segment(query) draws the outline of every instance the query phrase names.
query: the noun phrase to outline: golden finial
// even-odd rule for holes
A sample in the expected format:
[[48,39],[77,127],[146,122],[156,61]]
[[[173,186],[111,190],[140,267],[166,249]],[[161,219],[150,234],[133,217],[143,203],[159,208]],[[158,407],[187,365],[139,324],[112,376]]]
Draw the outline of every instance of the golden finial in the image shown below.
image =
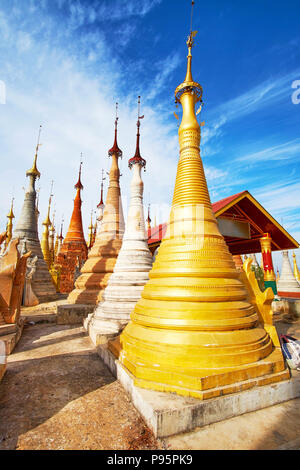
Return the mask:
[[137,134],[136,149],[134,157],[133,157],[128,161],[128,165],[130,169],[131,169],[134,164],[138,164],[145,169],[146,164],[146,160],[141,157],[140,152],[139,144],[140,140],[140,120],[144,118],[144,115],[140,115],[140,96],[138,96],[138,105],[137,126]]
[[103,181],[106,180],[106,177],[104,177],[104,169],[102,169],[101,186],[101,196],[99,204],[97,205],[97,209],[98,208],[104,205],[103,200],[103,189],[104,185]]
[[83,186],[81,182],[81,175],[83,160],[83,155],[81,151],[80,158],[80,162],[79,173],[78,180],[75,186],[74,185],[75,189],[79,189],[82,190],[83,188]]
[[37,168],[37,161],[38,151],[39,147],[43,144],[40,144],[40,138],[41,130],[42,126],[40,124],[39,130],[38,139],[35,153],[33,165],[31,169],[26,172],[26,176],[32,176],[35,178],[40,178],[40,173]]
[[[202,101],[202,93],[203,91],[201,85],[193,80],[191,67],[192,61],[192,55],[191,50],[194,45],[194,39],[198,31],[192,31],[192,19],[193,13],[194,1],[192,1],[191,22],[190,29],[190,33],[187,39],[186,43],[188,48],[187,65],[187,69],[186,76],[184,82],[177,87],[175,91],[175,103],[180,103],[180,98],[184,91],[191,90],[195,97],[195,102]],[[176,112],[175,117],[177,118]]]
[[60,232],[59,239],[62,241],[64,237],[63,236],[62,234],[63,230],[64,216],[62,216],[61,224],[61,228]]
[[111,156],[114,154],[115,155],[122,158],[122,152],[119,148],[117,142],[117,134],[118,116],[118,102],[116,102],[116,109],[115,128],[115,133],[114,144],[112,148],[108,151],[108,155]]
[[54,182],[52,179],[51,183],[51,187],[49,200],[48,205],[48,211],[47,216],[44,222],[43,221],[43,225],[47,225],[49,227],[51,225],[50,214],[50,209],[53,195],[52,190],[53,192],[53,186]]
[[12,219],[15,218],[13,211],[13,207],[14,197],[12,197],[12,199],[10,211],[7,216],[8,219]]

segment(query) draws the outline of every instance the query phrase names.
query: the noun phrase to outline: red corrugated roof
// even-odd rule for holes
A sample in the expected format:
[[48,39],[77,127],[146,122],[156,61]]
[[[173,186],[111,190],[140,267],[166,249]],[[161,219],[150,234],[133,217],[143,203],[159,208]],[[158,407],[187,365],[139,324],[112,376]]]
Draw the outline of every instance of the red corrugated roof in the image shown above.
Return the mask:
[[229,204],[234,200],[238,198],[243,194],[247,193],[247,191],[243,191],[241,192],[223,199],[212,204],[212,206],[214,213],[218,212],[219,210],[223,208]]

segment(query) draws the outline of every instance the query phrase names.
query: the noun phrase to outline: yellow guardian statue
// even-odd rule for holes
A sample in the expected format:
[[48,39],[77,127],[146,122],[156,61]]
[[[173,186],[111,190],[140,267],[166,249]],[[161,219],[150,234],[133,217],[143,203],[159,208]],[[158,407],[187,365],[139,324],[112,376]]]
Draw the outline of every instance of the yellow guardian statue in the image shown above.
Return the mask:
[[[167,230],[150,273],[150,279],[145,286],[142,295],[131,314],[131,320],[120,337],[122,349],[118,358],[133,377],[135,385],[146,388],[206,399],[289,378],[280,349],[275,347],[270,336],[260,323],[258,314],[247,290],[240,278],[231,254],[219,230],[212,208],[200,153],[200,127],[197,121],[195,110],[196,102],[202,103],[202,87],[191,77],[192,50],[195,32],[191,32],[187,42],[188,50],[186,79],[175,90],[175,102],[182,104],[183,114],[179,130],[180,154],[172,206]],[[110,349],[116,352],[117,345],[112,342]]]

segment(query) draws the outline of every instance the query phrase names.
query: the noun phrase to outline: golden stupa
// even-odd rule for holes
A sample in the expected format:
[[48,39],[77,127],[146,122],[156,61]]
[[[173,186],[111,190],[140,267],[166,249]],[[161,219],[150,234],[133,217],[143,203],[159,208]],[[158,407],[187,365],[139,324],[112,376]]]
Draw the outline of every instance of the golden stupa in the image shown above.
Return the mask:
[[[196,119],[195,106],[197,102],[202,103],[202,87],[193,80],[191,70],[192,56],[191,52],[196,32],[191,32],[188,41],[187,72],[184,82],[175,89],[175,100],[182,105],[183,115],[179,130],[180,153],[171,212],[167,229],[141,297],[131,314],[131,320],[120,336],[119,360],[133,378],[136,386],[206,399],[289,378],[276,335],[274,343],[262,324],[255,304],[244,284],[217,224],[212,208],[200,153],[200,127]],[[118,348],[116,342],[110,344],[110,348],[115,354]]]
[[[49,228],[51,225],[50,215],[50,211],[52,195],[51,193],[49,199],[47,216],[42,225],[44,226],[44,230],[42,235],[41,246],[42,251],[44,258],[49,270],[51,269],[51,253],[49,243]],[[51,192],[52,194],[52,185],[51,187]]]

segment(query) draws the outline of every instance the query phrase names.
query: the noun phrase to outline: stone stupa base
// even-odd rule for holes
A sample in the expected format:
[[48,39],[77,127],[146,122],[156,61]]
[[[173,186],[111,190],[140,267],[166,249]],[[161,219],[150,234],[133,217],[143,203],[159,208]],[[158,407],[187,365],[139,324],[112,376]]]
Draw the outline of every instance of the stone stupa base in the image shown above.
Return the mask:
[[57,306],[57,324],[69,325],[78,324],[82,324],[83,320],[94,310],[94,306],[87,304],[64,304]]
[[128,323],[128,317],[122,321],[118,316],[116,319],[103,317],[102,321],[97,320],[97,325],[93,324],[94,314],[95,313],[91,313],[84,319],[83,324],[84,329],[86,330],[92,342],[96,346],[106,344],[110,341],[116,338],[122,331]]
[[186,397],[175,394],[140,388],[131,373],[117,359],[120,347],[118,340],[108,345],[97,345],[97,352],[114,376],[119,380],[135,406],[153,432],[156,437],[162,438],[180,433],[192,431],[196,428],[228,419],[239,415],[268,407],[300,396],[300,372],[294,371],[291,378],[287,370],[286,380],[282,380],[281,376],[276,383],[276,376],[283,374],[270,374],[260,378],[229,386],[227,390],[223,389],[223,395],[203,400],[191,397]]
[[[140,281],[136,280],[136,285],[110,285],[112,278],[111,276],[108,286],[104,292],[103,290],[103,300],[97,307],[93,313],[84,322],[84,327],[88,333],[94,345],[103,344],[115,337],[119,336],[129,321],[130,315],[141,295],[146,280],[143,278],[143,285],[138,285]],[[111,275],[114,276],[115,272]]]
[[24,319],[20,318],[19,317],[18,323],[10,324],[6,324],[0,325],[0,340],[4,342],[6,354],[7,356],[10,355],[17,344],[22,334],[23,329],[24,325]]

